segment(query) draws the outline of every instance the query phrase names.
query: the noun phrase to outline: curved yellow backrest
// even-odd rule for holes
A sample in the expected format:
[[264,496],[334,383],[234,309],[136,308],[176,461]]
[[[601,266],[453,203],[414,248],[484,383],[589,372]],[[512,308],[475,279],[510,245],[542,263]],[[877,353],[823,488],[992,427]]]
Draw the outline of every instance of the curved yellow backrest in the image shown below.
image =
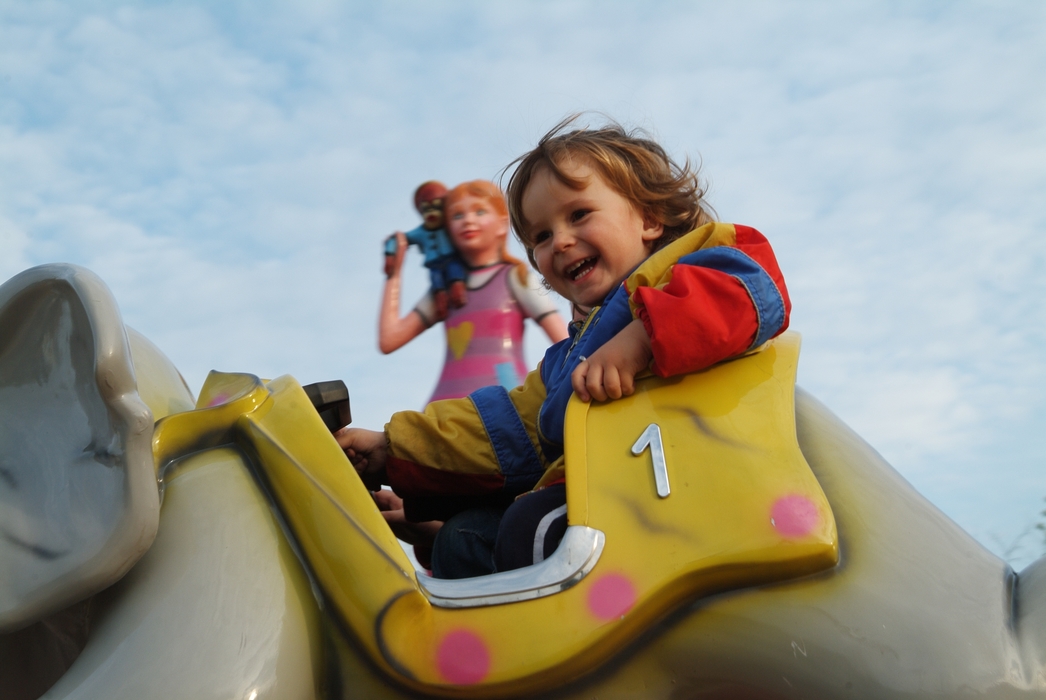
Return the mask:
[[571,403],[567,416],[568,523],[599,529],[607,538],[600,565],[586,580],[593,590],[587,603],[591,609],[643,617],[647,607],[653,616],[680,599],[804,575],[834,566],[838,559],[836,526],[830,506],[797,445],[793,398],[800,337],[788,333],[752,355],[680,378],[644,380],[634,396],[606,404]]

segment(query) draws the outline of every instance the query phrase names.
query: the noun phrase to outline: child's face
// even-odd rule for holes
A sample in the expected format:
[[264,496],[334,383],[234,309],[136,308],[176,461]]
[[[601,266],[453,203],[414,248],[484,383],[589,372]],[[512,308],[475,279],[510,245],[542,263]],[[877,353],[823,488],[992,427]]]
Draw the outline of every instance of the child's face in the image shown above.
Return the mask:
[[560,166],[566,175],[584,182],[581,190],[574,190],[558,180],[547,167],[538,167],[522,196],[522,214],[528,225],[524,235],[531,243],[537,268],[554,290],[569,300],[583,307],[591,307],[602,303],[606,296],[650,253],[653,241],[661,236],[664,226],[645,220],[635,206],[607,184],[599,174],[582,161],[569,161]]
[[508,233],[508,219],[493,209],[485,198],[468,195],[454,199],[452,206],[447,210],[447,226],[452,244],[466,260],[499,251]]

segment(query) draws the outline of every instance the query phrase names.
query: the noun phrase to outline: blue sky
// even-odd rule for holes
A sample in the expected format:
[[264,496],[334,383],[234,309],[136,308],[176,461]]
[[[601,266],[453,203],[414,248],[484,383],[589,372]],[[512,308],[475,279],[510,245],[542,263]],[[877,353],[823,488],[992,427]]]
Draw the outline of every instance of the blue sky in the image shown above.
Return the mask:
[[[375,349],[376,311],[382,282],[380,241],[394,229],[416,226],[410,195],[421,181],[491,178],[568,112],[594,109],[650,131],[676,156],[700,162],[720,218],[756,226],[771,238],[795,301],[792,327],[805,337],[799,382],[855,428],[928,497],[979,539],[1019,567],[1044,550],[1040,533],[1024,534],[1046,504],[1046,205],[1046,41],[1046,4],[1024,2],[742,2],[324,3],[1,2],[0,7],[0,280],[33,265],[62,260],[90,267],[110,285],[128,322],[169,354],[196,391],[211,368],[312,381],[342,377],[351,389],[356,425],[378,428],[393,410],[420,407],[436,379],[444,340],[436,330],[387,358]],[[415,257],[405,299],[421,296],[426,278]],[[529,333],[529,360],[536,363],[543,347],[539,333]]]

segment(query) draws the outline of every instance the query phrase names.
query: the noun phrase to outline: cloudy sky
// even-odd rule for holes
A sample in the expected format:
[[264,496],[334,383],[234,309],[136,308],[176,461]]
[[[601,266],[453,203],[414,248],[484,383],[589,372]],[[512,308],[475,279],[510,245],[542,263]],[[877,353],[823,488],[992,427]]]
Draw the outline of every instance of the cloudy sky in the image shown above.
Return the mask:
[[[701,162],[719,218],[759,227],[776,247],[795,304],[792,327],[804,335],[799,381],[865,437],[921,491],[986,545],[1020,567],[1043,551],[1042,534],[1033,530],[1046,496],[1046,49],[1046,4],[1034,2],[455,2],[0,2],[0,280],[32,265],[63,260],[89,267],[110,284],[127,321],[167,352],[196,391],[211,368],[312,381],[342,377],[350,386],[356,425],[378,428],[393,410],[420,407],[433,386],[444,351],[439,329],[386,358],[376,350],[376,312],[382,283],[380,241],[393,230],[417,225],[410,194],[420,181],[492,178],[565,114],[591,109],[648,130],[676,156]],[[425,276],[415,256],[405,297],[410,301],[424,292]],[[544,345],[531,328],[528,360],[537,362]]]

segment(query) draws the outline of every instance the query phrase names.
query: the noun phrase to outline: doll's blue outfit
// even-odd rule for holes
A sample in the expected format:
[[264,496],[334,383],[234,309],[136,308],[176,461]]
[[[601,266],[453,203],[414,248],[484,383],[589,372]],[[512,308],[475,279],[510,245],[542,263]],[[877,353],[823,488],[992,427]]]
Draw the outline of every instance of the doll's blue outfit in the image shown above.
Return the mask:
[[[466,277],[466,269],[456,250],[452,245],[444,227],[432,230],[421,225],[405,234],[408,245],[417,245],[424,256],[424,266],[429,270],[431,286],[436,291],[447,289],[450,284],[456,281],[464,281]],[[395,255],[397,246],[395,236],[386,239],[385,255]]]

